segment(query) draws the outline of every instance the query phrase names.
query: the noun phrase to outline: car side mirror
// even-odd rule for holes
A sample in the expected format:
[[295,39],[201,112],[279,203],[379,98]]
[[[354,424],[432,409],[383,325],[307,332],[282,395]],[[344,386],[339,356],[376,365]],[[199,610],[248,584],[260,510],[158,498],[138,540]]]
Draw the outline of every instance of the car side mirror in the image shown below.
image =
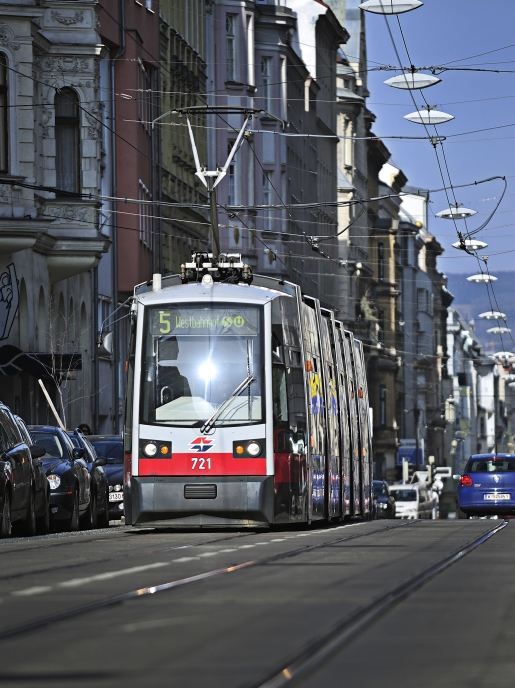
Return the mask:
[[93,464],[94,467],[104,466],[107,465],[107,458],[105,457],[97,457]]
[[85,449],[81,448],[74,448],[72,453],[73,459],[79,459],[84,458],[85,454]]
[[31,455],[32,459],[37,459],[42,457],[46,454],[46,450],[44,447],[37,445],[30,445],[29,448]]

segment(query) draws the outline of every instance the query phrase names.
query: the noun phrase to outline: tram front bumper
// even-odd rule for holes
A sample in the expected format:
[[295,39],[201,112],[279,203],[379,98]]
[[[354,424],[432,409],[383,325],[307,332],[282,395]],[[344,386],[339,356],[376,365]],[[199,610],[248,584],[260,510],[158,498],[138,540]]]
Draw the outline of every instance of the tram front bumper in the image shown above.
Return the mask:
[[267,526],[274,522],[274,476],[266,476],[182,477],[138,477],[132,476],[130,488],[125,487],[125,494],[124,498],[126,523],[138,527],[260,527]]

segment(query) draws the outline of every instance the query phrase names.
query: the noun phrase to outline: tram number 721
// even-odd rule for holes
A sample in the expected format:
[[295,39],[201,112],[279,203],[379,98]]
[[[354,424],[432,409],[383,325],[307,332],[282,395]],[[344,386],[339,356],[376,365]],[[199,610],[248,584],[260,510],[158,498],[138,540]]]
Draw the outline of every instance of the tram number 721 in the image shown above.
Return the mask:
[[199,470],[211,470],[211,458],[202,458],[192,457],[191,460],[192,464],[191,468]]

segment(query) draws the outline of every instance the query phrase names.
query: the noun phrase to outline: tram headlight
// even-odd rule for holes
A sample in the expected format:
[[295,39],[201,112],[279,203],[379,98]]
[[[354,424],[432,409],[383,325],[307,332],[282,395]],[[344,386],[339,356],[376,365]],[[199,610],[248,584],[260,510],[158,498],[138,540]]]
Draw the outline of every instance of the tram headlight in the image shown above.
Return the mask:
[[143,451],[146,456],[151,457],[155,456],[157,452],[157,444],[154,442],[147,442],[143,447]]
[[247,446],[247,453],[251,455],[252,456],[257,456],[262,453],[262,448],[260,444],[255,441],[251,441]]

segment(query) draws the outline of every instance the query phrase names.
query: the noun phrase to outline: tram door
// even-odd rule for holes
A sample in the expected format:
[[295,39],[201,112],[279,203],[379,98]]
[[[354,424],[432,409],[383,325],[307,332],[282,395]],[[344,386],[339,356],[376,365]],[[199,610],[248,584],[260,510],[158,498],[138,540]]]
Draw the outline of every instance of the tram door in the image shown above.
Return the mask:
[[351,511],[351,442],[349,422],[347,379],[346,371],[344,362],[343,337],[343,327],[341,323],[336,321],[333,328],[333,342],[334,352],[337,368],[338,405],[339,413],[341,472],[341,478],[340,482],[342,495],[342,516],[350,515]]
[[371,486],[370,463],[369,430],[368,404],[367,385],[363,361],[361,343],[353,338],[352,347],[357,383],[357,402],[359,418],[360,440],[361,468],[361,485],[362,501],[364,512],[369,512],[371,507],[370,498]]
[[323,351],[323,366],[326,410],[327,408],[328,488],[327,498],[329,518],[339,518],[342,514],[342,493],[341,470],[340,435],[338,392],[338,368],[334,343],[334,317],[332,311],[325,309],[321,309],[321,319],[320,324],[321,340]]
[[361,485],[360,458],[359,429],[359,419],[356,401],[356,396],[357,392],[355,374],[351,349],[351,341],[352,333],[344,331],[342,339],[344,349],[344,357],[347,374],[347,379],[349,418],[351,445],[351,454],[352,458],[351,465],[352,470],[351,487],[352,515],[359,515],[362,513],[361,508]]
[[307,454],[308,450],[307,431],[307,400],[304,379],[302,349],[300,337],[300,322],[297,298],[290,296],[280,296],[272,301],[272,373],[274,452],[274,523],[287,523],[307,520],[307,499],[308,493]]
[[325,518],[326,453],[326,417],[324,395],[322,365],[322,356],[317,324],[317,317],[314,307],[316,303],[312,298],[308,302],[302,301],[301,306],[302,329],[304,340],[304,367],[309,389],[308,396],[309,437],[311,459],[310,474],[312,483],[311,488],[311,518],[316,521]]

